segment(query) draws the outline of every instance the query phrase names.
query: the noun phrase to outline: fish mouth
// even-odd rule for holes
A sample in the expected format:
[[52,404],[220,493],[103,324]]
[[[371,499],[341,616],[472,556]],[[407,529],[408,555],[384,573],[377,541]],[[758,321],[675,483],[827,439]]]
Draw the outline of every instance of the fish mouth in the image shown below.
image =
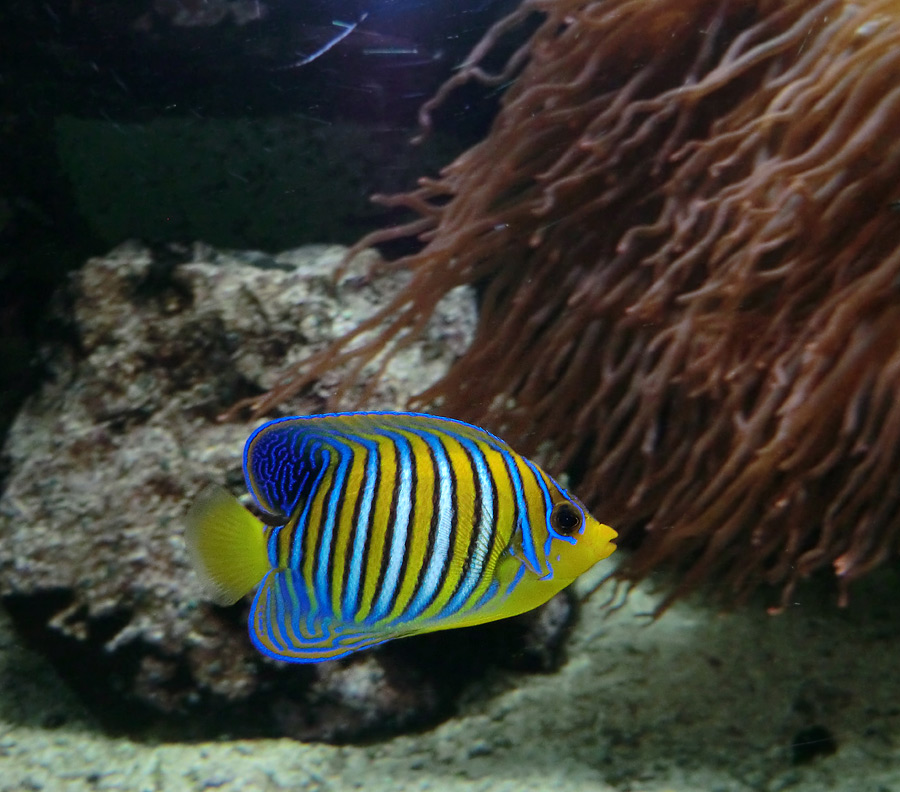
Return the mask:
[[618,548],[614,541],[618,536],[617,532],[609,526],[605,524],[600,524],[594,544],[598,556],[600,560],[609,556]]

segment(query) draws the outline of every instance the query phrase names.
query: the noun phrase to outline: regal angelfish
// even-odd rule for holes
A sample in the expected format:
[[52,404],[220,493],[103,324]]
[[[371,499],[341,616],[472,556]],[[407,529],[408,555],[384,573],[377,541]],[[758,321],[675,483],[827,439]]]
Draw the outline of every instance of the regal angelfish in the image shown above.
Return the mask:
[[249,438],[244,449],[244,472],[249,490],[266,517],[262,522],[222,488],[209,487],[188,512],[186,538],[196,570],[211,598],[221,605],[234,603],[258,585],[249,621],[251,639],[260,651],[281,660],[312,663],[337,658],[400,636],[477,624],[522,613],[543,603],[614,550],[615,531],[595,520],[580,503],[536,465],[483,429],[452,419],[423,414],[372,412],[282,418],[261,426]]

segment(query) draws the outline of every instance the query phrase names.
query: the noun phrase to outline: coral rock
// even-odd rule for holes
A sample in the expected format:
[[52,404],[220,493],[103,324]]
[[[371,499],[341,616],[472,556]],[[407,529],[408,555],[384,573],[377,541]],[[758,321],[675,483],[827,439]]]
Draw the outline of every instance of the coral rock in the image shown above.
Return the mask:
[[[64,673],[101,700],[144,703],[147,710],[184,711],[204,705],[259,711],[235,727],[278,729],[265,723],[270,707],[328,697],[328,713],[303,735],[347,738],[378,725],[380,708],[390,709],[390,724],[433,715],[436,695],[394,695],[384,669],[379,655],[363,660],[357,673],[354,659],[339,671],[288,667],[270,662],[251,647],[245,631],[246,602],[224,611],[199,601],[181,537],[181,519],[195,493],[210,479],[242,492],[241,454],[244,441],[256,423],[218,421],[218,415],[237,398],[268,389],[280,362],[318,348],[376,310],[409,277],[401,272],[366,279],[359,274],[376,256],[368,251],[337,273],[346,251],[338,247],[311,247],[275,256],[221,253],[200,247],[158,255],[127,245],[76,272],[58,312],[70,342],[45,351],[50,377],[13,422],[4,451],[8,479],[0,503],[0,591],[19,627],[51,653]],[[451,295],[423,339],[390,364],[372,395],[371,407],[396,408],[423,382],[434,382],[471,341],[476,317],[472,290],[462,289]],[[296,414],[320,411],[333,381],[323,380],[284,408]],[[276,680],[285,678],[292,693],[271,694]],[[359,682],[360,675],[382,681],[366,685]]]

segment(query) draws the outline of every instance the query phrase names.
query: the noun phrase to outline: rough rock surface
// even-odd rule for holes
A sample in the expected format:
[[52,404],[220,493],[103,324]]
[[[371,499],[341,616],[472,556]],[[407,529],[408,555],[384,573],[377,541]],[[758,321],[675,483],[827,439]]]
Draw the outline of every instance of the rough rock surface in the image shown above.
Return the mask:
[[[246,602],[223,610],[198,601],[181,536],[181,518],[195,493],[212,479],[242,494],[241,450],[255,424],[218,422],[216,417],[238,398],[267,389],[281,366],[341,333],[376,309],[408,277],[403,272],[367,279],[361,272],[375,253],[361,255],[336,282],[333,275],[345,252],[341,247],[306,248],[271,257],[260,254],[228,254],[201,247],[155,254],[137,246],[123,246],[77,271],[57,310],[68,340],[45,353],[49,379],[15,419],[3,451],[7,478],[0,502],[0,592],[20,631],[47,653],[111,725],[132,728],[135,720],[134,700],[169,713],[238,712],[227,728],[242,733],[281,733],[336,740],[426,723],[447,707],[455,682],[465,677],[472,636],[392,643],[380,651],[317,667],[286,666],[261,657],[246,638]],[[392,362],[386,383],[368,404],[373,408],[398,408],[410,392],[436,379],[470,341],[475,319],[474,294],[460,289],[446,299],[425,340]],[[544,644],[545,628],[514,626],[485,641],[474,669],[491,654],[513,656],[527,645],[529,632]],[[324,395],[341,374],[337,372],[286,407],[287,414],[320,412]],[[546,659],[525,661],[546,668]]]

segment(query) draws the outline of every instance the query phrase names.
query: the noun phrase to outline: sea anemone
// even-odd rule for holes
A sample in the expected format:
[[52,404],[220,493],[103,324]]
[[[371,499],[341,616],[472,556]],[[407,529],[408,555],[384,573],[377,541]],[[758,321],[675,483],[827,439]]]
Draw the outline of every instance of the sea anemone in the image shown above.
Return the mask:
[[[423,124],[447,93],[468,80],[506,86],[499,112],[487,137],[411,193],[378,200],[415,211],[413,221],[363,238],[359,246],[415,235],[423,249],[387,265],[411,270],[411,283],[384,311],[286,375],[283,384],[252,405],[261,414],[333,366],[347,367],[336,405],[359,379],[420,333],[441,297],[458,284],[478,283],[483,291],[477,340],[446,377],[415,402],[489,427],[557,472],[568,471],[577,492],[636,549],[619,572],[632,581],[663,564],[681,575],[671,597],[711,578],[731,597],[743,598],[761,582],[780,587],[785,604],[799,579],[829,564],[845,585],[897,554],[900,502],[900,4],[894,0],[528,0],[493,28],[423,113]],[[536,23],[536,30],[518,48],[508,46],[508,35]],[[486,57],[513,51],[497,73],[485,71]]]

